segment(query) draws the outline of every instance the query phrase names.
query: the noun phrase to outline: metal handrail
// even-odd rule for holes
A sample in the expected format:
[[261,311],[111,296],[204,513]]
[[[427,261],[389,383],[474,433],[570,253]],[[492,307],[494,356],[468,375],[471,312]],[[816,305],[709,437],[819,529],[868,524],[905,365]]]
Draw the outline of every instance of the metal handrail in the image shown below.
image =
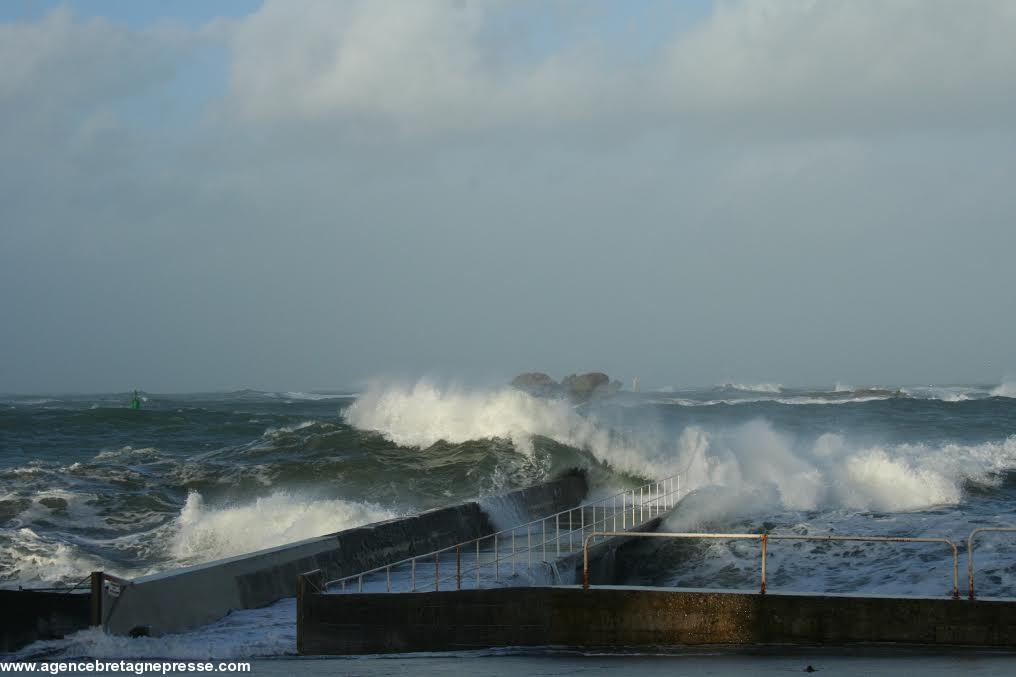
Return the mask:
[[[580,506],[521,525],[424,554],[405,559],[356,574],[327,582],[325,587],[340,583],[345,592],[346,581],[357,579],[357,591],[361,591],[365,577],[382,571],[386,572],[386,590],[391,592],[391,569],[411,563],[411,590],[416,590],[416,561],[422,559],[434,558],[435,572],[434,588],[439,591],[441,582],[453,580],[451,576],[440,577],[440,554],[456,550],[456,587],[461,589],[461,560],[463,546],[476,545],[476,562],[468,571],[476,571],[478,586],[484,565],[495,567],[494,580],[500,580],[499,564],[511,558],[514,564],[520,554],[527,553],[528,566],[532,567],[532,551],[543,548],[543,562],[547,561],[548,544],[554,543],[556,552],[560,556],[561,544],[566,535],[570,542],[573,534],[611,520],[616,526],[619,514],[624,525],[631,505],[632,524],[634,528],[637,511],[648,506],[658,514],[664,509],[660,504],[664,500],[669,508],[670,503],[667,499],[678,492],[667,492],[641,504],[626,502],[629,495],[634,499],[634,490],[623,492],[588,505]],[[513,548],[511,555],[498,556],[498,544],[501,536],[510,532],[514,533],[526,527],[528,546],[521,548]],[[582,525],[576,529],[560,530],[560,515],[580,510]],[[481,559],[481,543],[489,539],[494,541],[494,557],[485,563]],[[602,502],[604,511],[602,519],[584,525],[585,509],[591,509],[595,512]],[[531,526],[541,523],[543,538],[535,546],[531,544]],[[555,520],[556,537],[546,538],[546,523],[551,519]],[[614,510],[607,515],[605,502],[613,499]],[[620,510],[616,509],[616,500],[619,496],[623,498]],[[662,480],[656,486],[665,486]]]
[[953,582],[952,599],[959,599],[958,584],[958,550],[954,542],[946,538],[932,537],[851,536],[819,536],[768,534],[720,534],[673,532],[593,532],[586,537],[583,547],[583,589],[589,589],[589,566],[588,555],[590,542],[597,537],[625,536],[638,537],[681,539],[720,539],[724,540],[739,539],[759,540],[761,544],[761,581],[759,594],[766,594],[766,565],[768,541],[773,540],[856,541],[886,542],[945,543],[953,550]]
[[[680,475],[676,475],[630,490],[626,490],[591,503],[574,507],[506,529],[426,553],[325,582],[324,588],[339,584],[344,592],[348,583],[356,581],[358,591],[362,591],[364,578],[384,571],[386,578],[386,590],[391,592],[391,571],[400,567],[411,566],[411,590],[416,591],[417,561],[434,559],[434,589],[439,590],[442,582],[455,579],[457,588],[461,587],[463,550],[477,552],[472,567],[467,566],[466,573],[475,572],[479,586],[482,567],[494,565],[495,569],[494,580],[500,580],[500,563],[511,560],[514,574],[519,555],[527,555],[528,566],[532,567],[532,552],[543,549],[543,562],[547,562],[548,546],[553,547],[559,557],[563,540],[568,539],[567,551],[574,551],[572,537],[577,532],[582,533],[601,524],[605,527],[610,519],[615,529],[619,521],[625,529],[630,515],[632,528],[645,522],[645,511],[649,509],[650,519],[675,505],[680,496]],[[456,557],[456,575],[442,578],[440,574],[441,555],[453,551]],[[481,543],[492,540],[494,548],[493,558],[485,562],[481,559]],[[512,547],[510,554],[499,555],[498,546],[501,539],[511,533]],[[515,545],[516,533],[525,529],[526,545],[519,547]],[[539,543],[533,544],[532,531],[538,524],[542,533]],[[554,520],[555,536],[548,538],[546,526],[549,520]],[[562,532],[561,519],[566,514],[569,525]],[[578,526],[574,524],[573,515],[578,510],[580,517]],[[586,513],[591,510],[593,514],[592,521],[586,523]],[[604,511],[602,519],[596,520],[598,510]],[[621,498],[621,507],[616,505]]]
[[1012,527],[984,527],[974,529],[967,538],[968,560],[968,599],[975,600],[974,573],[974,565],[973,544],[975,536],[979,533],[984,532],[1016,532],[1016,528]]

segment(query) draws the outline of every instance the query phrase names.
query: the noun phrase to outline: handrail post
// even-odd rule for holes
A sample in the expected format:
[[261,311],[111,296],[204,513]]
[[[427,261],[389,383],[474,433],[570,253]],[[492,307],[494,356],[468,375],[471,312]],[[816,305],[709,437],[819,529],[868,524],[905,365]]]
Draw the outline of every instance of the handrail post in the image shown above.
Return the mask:
[[562,539],[561,536],[560,531],[562,527],[560,523],[560,512],[555,517],[555,532],[556,552],[556,556],[560,558],[561,552]]
[[569,509],[568,514],[569,515],[568,524],[569,542],[568,549],[569,553],[573,551],[573,537],[572,533],[573,529],[573,510]]
[[386,592],[391,593],[391,567],[387,565],[386,570]]
[[631,490],[632,510],[632,526],[635,527],[636,516],[635,489],[633,489]]
[[973,557],[973,541],[978,529],[974,529],[970,534],[967,541],[968,549],[968,600],[975,600],[974,572]]
[[958,582],[958,551],[956,545],[950,541],[953,553],[954,564],[953,569],[953,586],[952,597],[955,601],[959,599]]
[[971,600],[975,599],[974,555],[973,550],[974,540],[977,534],[984,532],[1000,532],[1011,533],[1016,532],[1016,527],[980,527],[973,530],[968,537],[967,541],[968,557],[968,598]]
[[640,523],[645,521],[645,504],[644,500],[643,487],[640,486],[639,491],[639,507]]
[[768,534],[764,532],[761,536],[761,550],[762,554],[761,571],[761,578],[760,595],[766,595],[766,570],[767,550]]
[[589,590],[589,573],[588,550],[590,541],[594,535],[592,532],[589,536],[584,539],[583,546],[583,569],[582,580],[583,590]]

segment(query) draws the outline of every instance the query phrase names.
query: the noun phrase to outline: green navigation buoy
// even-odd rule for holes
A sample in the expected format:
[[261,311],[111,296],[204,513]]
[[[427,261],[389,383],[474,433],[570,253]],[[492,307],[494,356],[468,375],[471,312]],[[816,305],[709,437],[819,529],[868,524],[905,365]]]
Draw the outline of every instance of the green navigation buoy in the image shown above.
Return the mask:
[[137,390],[135,389],[133,393],[133,398],[132,398],[130,407],[135,410],[140,409],[141,403]]

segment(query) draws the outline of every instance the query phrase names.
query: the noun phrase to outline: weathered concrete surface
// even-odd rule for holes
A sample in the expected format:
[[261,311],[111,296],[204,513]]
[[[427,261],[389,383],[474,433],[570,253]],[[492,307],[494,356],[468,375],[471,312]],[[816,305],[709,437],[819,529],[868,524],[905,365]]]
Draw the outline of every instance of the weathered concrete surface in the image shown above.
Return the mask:
[[[112,579],[101,587],[101,616],[104,628],[113,634],[145,633],[153,636],[189,630],[221,618],[232,610],[257,608],[296,594],[296,576],[311,569],[321,569],[328,578],[351,575],[380,565],[492,533],[494,529],[488,516],[476,501],[372,524],[249,554],[127,581]],[[576,472],[555,480],[505,495],[498,501],[531,518],[571,507],[583,501],[588,489],[584,474]]]
[[0,590],[0,653],[9,653],[37,640],[62,638],[66,635],[88,627],[90,623],[90,595],[86,593],[74,593],[26,590]]
[[303,654],[350,654],[456,650],[520,646],[559,646],[583,648],[607,648],[694,645],[901,643],[1016,648],[1016,602],[1006,601],[773,594],[767,595],[703,591],[681,591],[652,588],[614,588],[542,587],[393,594],[321,594],[305,591],[298,604],[298,649]]

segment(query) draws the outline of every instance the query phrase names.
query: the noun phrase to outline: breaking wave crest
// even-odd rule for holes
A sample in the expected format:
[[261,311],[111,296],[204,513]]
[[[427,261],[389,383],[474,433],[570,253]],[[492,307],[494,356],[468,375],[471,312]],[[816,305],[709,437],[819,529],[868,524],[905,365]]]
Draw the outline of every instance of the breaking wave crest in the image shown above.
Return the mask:
[[470,391],[440,388],[422,381],[411,387],[372,388],[353,403],[344,413],[347,423],[362,430],[372,431],[403,447],[428,448],[440,441],[461,443],[473,440],[496,439],[510,440],[519,453],[533,455],[533,437],[542,436],[564,445],[586,450],[615,469],[644,477],[656,476],[667,459],[646,457],[647,446],[641,448],[626,436],[603,424],[594,417],[582,413],[566,400],[538,398],[517,390]]
[[991,390],[991,395],[994,396],[1001,397],[1016,398],[1016,381],[1006,381],[995,388]]
[[966,483],[993,485],[1001,482],[1000,474],[1016,467],[1016,436],[980,444],[859,444],[837,432],[799,440],[762,419],[732,425],[712,427],[691,425],[668,437],[649,426],[620,431],[564,401],[538,398],[509,389],[479,392],[445,390],[422,382],[412,387],[371,390],[352,405],[344,414],[351,425],[378,433],[404,447],[425,448],[441,440],[452,442],[497,438],[509,439],[521,453],[531,453],[533,436],[542,436],[585,450],[615,469],[648,478],[680,473],[685,488],[724,487],[751,501],[794,510],[848,509],[858,511],[910,511],[962,502]]
[[720,386],[720,388],[755,393],[769,393],[773,394],[782,392],[783,388],[782,384],[767,383],[751,384],[727,383]]
[[178,518],[172,526],[173,531],[169,545],[169,553],[179,563],[198,563],[243,554],[395,517],[396,513],[378,505],[341,500],[311,500],[280,491],[246,504],[220,507],[207,506],[199,492],[191,492]]
[[686,485],[692,488],[723,487],[736,495],[730,510],[742,499],[746,508],[761,503],[775,508],[809,511],[828,509],[845,509],[857,511],[911,511],[962,502],[966,483],[990,486],[1000,484],[1003,472],[1016,468],[1016,435],[1001,441],[975,445],[947,444],[935,446],[926,444],[854,445],[843,434],[825,433],[809,443],[797,441],[763,421],[754,421],[717,432],[691,426],[683,432],[679,444]]

